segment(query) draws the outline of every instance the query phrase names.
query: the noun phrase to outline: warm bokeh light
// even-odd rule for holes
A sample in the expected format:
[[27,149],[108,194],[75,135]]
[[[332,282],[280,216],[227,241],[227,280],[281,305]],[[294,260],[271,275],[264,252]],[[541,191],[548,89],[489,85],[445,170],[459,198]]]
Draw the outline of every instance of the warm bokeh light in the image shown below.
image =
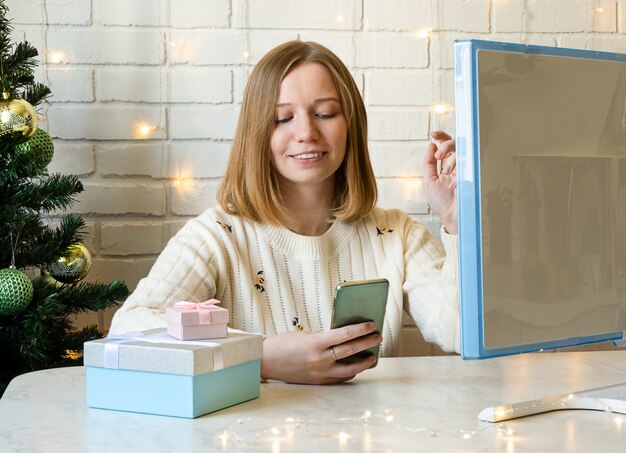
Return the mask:
[[157,127],[142,121],[137,123],[136,123],[134,128],[135,132],[135,137],[139,139],[144,139],[149,137],[151,133],[157,129]]
[[242,53],[242,56],[246,59],[250,57],[250,52],[246,50],[245,49]]
[[222,443],[222,448],[225,449],[227,445],[227,442],[229,435],[227,431],[224,431],[224,433],[218,436],[221,439]]
[[182,191],[186,190],[192,187],[193,179],[184,177],[182,176],[178,176],[173,179],[171,183],[172,187],[176,188],[177,190]]
[[341,22],[341,23],[345,21],[345,20],[344,16],[340,16],[342,15],[338,16],[337,15],[336,20],[337,22]]
[[515,445],[513,439],[508,439],[507,442],[507,453],[514,453],[515,449]]
[[67,62],[67,56],[65,52],[59,51],[48,51],[47,54],[47,62],[53,64],[62,64]]
[[433,108],[434,112],[438,114],[445,114],[453,110],[452,106],[448,104],[437,104],[433,106]]
[[433,31],[432,28],[422,28],[413,31],[414,36],[418,38],[427,38],[431,36]]
[[349,437],[349,435],[345,432],[339,432],[337,436],[339,440],[339,443],[340,451],[346,451],[347,445],[347,441]]
[[605,10],[603,9],[605,8],[600,7],[596,8],[596,11],[600,13],[601,13]]

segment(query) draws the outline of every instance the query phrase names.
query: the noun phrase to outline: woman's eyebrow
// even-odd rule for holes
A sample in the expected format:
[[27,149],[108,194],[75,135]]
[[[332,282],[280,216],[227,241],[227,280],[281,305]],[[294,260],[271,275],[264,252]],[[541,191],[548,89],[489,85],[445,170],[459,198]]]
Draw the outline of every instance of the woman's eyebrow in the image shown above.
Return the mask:
[[[334,97],[323,97],[314,100],[314,103],[321,103],[325,102],[332,101],[339,103],[340,103],[339,99],[338,99]],[[289,106],[293,104],[289,102],[285,102],[283,103],[277,103],[276,106],[277,107]]]

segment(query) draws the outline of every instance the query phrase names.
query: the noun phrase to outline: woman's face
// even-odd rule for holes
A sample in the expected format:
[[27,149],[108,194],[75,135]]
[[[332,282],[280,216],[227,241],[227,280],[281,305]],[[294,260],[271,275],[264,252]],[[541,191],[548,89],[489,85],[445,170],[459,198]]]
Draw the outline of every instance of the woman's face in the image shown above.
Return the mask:
[[282,81],[276,108],[276,124],[270,140],[271,157],[282,184],[294,183],[298,185],[314,187],[327,184],[334,184],[334,174],[344,160],[347,140],[347,123],[341,108],[338,94],[329,71],[326,67],[317,63],[304,63],[292,69]]

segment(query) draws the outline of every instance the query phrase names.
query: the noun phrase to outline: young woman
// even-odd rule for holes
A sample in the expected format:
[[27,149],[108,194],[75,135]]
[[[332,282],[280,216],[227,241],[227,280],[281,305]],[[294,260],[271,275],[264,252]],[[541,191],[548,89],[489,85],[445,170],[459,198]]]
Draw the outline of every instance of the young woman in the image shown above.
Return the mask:
[[[282,44],[265,55],[252,71],[243,98],[238,125],[223,183],[218,193],[219,207],[211,208],[187,223],[169,242],[148,275],[114,316],[111,333],[165,327],[164,312],[167,306],[183,300],[198,302],[217,297],[230,312],[230,327],[265,334],[261,377],[299,383],[331,383],[349,380],[373,364],[374,356],[349,365],[335,361],[381,343],[381,356],[395,356],[399,347],[403,307],[409,311],[427,340],[436,342],[446,350],[459,350],[459,315],[457,291],[457,259],[454,140],[440,130],[432,135],[439,143],[429,145],[424,162],[424,189],[434,212],[443,220],[442,237],[448,257],[423,225],[400,211],[375,208],[376,184],[368,154],[366,110],[358,90],[346,66],[329,50],[315,43],[295,41]],[[373,334],[374,323],[365,323],[329,330],[334,290],[340,282],[383,277],[389,280],[390,288],[383,334]]]

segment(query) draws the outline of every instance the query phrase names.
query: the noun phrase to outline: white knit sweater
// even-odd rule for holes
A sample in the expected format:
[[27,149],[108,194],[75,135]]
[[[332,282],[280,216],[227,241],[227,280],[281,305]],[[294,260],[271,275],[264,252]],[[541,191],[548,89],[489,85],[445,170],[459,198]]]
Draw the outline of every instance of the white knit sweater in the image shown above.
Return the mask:
[[285,228],[248,222],[227,214],[220,208],[211,208],[185,225],[168,243],[146,278],[141,280],[136,289],[114,316],[110,333],[119,333],[165,326],[164,313],[166,307],[182,300],[198,302],[215,297],[230,311],[229,327],[269,335],[301,328],[313,331],[329,329],[335,288],[340,282],[385,277],[391,282],[383,333],[382,356],[395,356],[398,351],[402,321],[403,307],[412,315],[426,340],[437,343],[445,350],[459,350],[460,338],[457,280],[458,248],[456,237],[441,232],[448,258],[424,226],[400,211],[376,209],[362,220],[350,223],[335,222],[325,234],[315,237],[301,236]]

